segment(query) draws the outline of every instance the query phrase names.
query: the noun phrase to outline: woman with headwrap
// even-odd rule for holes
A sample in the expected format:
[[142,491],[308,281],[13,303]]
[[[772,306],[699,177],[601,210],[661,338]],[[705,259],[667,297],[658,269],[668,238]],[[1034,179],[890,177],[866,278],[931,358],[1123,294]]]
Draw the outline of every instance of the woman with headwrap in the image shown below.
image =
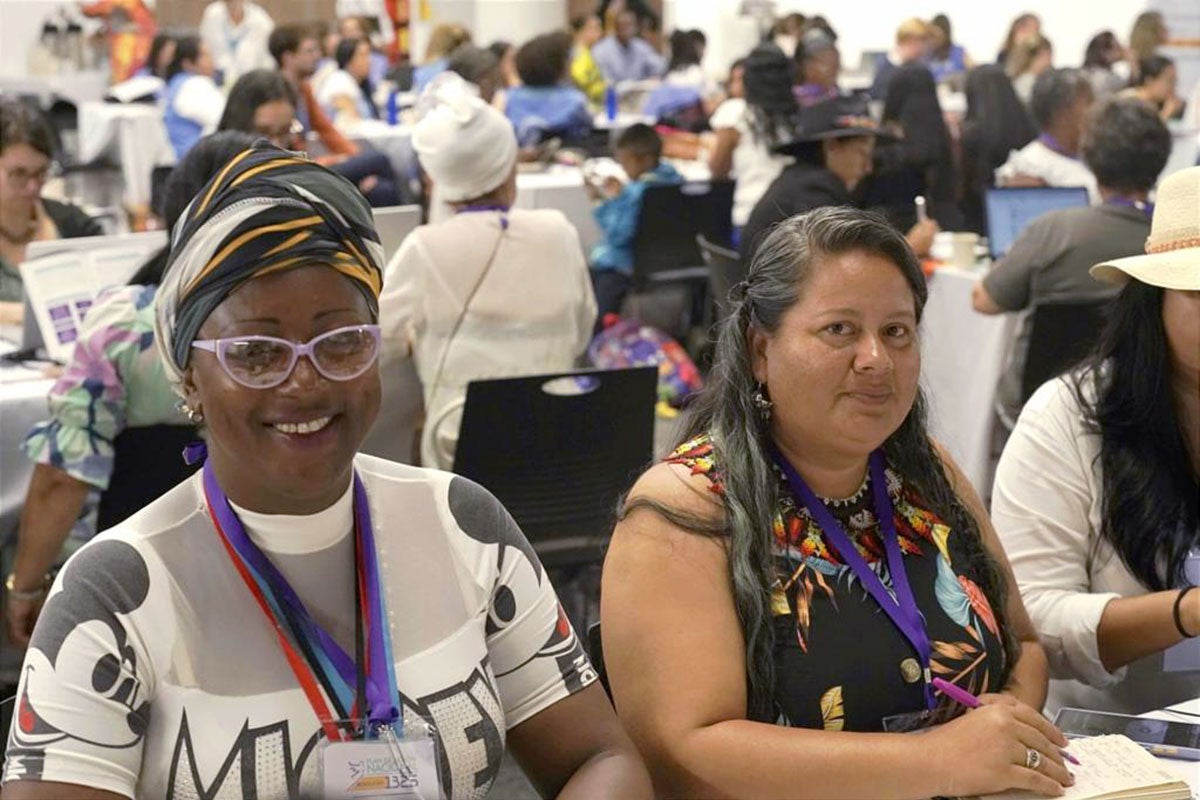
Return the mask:
[[728,100],[716,109],[709,123],[717,136],[709,163],[713,179],[735,178],[736,182],[731,222],[737,232],[745,226],[755,205],[791,159],[774,153],[774,147],[791,139],[800,111],[792,91],[793,66],[790,59],[774,44],[764,43],[756,47],[745,60],[743,76],[745,98]]
[[442,222],[417,228],[404,242],[387,268],[387,288],[380,300],[385,386],[395,364],[414,357],[423,388],[426,416],[420,452],[424,465],[449,468],[453,461],[467,384],[472,380],[570,370],[591,339],[597,308],[578,232],[559,210],[515,210],[517,141],[505,116],[481,101],[460,79],[440,75],[427,91],[428,108],[413,132],[413,144],[423,169],[432,178],[438,197],[452,207],[454,214]]
[[[89,310],[70,361],[48,394],[49,417],[31,428],[21,448],[36,465],[25,496],[4,610],[9,641],[25,648],[45,594],[48,571],[65,557],[64,548],[92,491],[100,491],[95,531],[104,531],[143,507],[192,471],[177,457],[152,451],[150,444],[172,436],[186,443],[195,433],[177,407],[177,398],[166,380],[153,341],[154,297],[170,251],[165,247],[145,262],[127,285],[106,290]],[[166,182],[160,212],[169,229],[179,219],[188,203],[228,160],[254,142],[248,134],[227,131],[202,138],[172,171]]]
[[[355,454],[379,404],[378,315],[382,250],[367,203],[351,183],[294,154],[263,145],[240,153],[195,197],[174,232],[168,270],[156,298],[155,342],[187,415],[207,429],[207,460],[201,472],[79,551],[56,578],[26,654],[5,775],[5,799],[215,796],[247,798],[337,797],[401,781],[422,798],[482,798],[500,768],[506,737],[540,791],[565,797],[650,797],[645,770],[616,719],[533,551],[503,507],[485,490],[460,478]],[[187,448],[192,461],[205,456],[200,447]]]

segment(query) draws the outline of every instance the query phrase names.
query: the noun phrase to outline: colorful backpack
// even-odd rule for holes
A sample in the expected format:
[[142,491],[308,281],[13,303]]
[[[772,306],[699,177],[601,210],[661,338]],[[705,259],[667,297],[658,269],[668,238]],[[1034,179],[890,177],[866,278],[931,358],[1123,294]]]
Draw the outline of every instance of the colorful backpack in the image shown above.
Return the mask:
[[702,388],[703,381],[698,369],[680,344],[662,331],[635,319],[622,318],[615,314],[607,314],[604,319],[604,329],[594,337],[588,349],[589,359],[597,369],[615,369],[642,366],[657,366],[659,410],[678,409],[686,397]]

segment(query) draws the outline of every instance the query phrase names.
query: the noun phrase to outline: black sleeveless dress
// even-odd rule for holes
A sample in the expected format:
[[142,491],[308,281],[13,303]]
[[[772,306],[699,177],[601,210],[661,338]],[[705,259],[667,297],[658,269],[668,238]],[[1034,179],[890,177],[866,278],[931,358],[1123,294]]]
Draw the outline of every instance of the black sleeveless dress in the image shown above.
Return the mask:
[[[866,732],[883,730],[883,718],[926,709],[917,652],[835,551],[803,507],[797,509],[781,475],[783,501],[774,521],[775,582],[773,604],[775,688],[774,713],[777,723],[797,727]],[[1005,656],[995,613],[966,564],[954,531],[930,510],[890,467],[885,470],[900,545],[914,598],[923,616],[932,646],[931,673],[975,694],[999,691]],[[868,478],[854,497],[825,503],[888,590],[893,591]],[[720,460],[708,436],[685,443],[666,459],[707,477],[715,494],[723,494]],[[938,692],[935,716],[944,721],[962,711]]]

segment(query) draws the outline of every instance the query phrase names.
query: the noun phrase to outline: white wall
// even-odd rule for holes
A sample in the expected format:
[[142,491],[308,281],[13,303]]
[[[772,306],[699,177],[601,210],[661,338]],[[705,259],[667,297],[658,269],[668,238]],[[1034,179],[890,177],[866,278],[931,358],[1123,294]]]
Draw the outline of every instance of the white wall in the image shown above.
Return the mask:
[[83,18],[76,8],[76,4],[62,0],[0,0],[0,76],[22,77],[28,74],[28,51],[37,41],[40,35],[43,22],[52,15],[58,22],[58,10],[65,8],[71,17],[81,22],[87,34],[100,26],[96,21]]
[[[1111,28],[1124,42],[1136,16],[1148,6],[1146,0],[1058,0],[1048,3],[1029,0],[994,0],[990,2],[955,2],[951,0],[907,0],[903,4],[888,0],[778,0],[778,14],[799,11],[809,15],[824,14],[838,32],[843,61],[850,68],[858,63],[860,50],[885,50],[892,44],[896,27],[905,19],[916,15],[926,19],[943,12],[951,18],[955,40],[966,47],[969,54],[979,62],[993,61],[1013,18],[1023,12],[1033,10],[1042,18],[1044,33],[1054,44],[1056,65],[1071,66],[1080,65],[1087,42],[1097,32]],[[663,0],[667,27],[700,28],[711,39],[705,67],[719,75],[731,61],[745,54],[757,40],[754,23],[736,14],[742,0]]]
[[471,31],[475,43],[483,46],[500,39],[519,44],[538,34],[562,28],[566,25],[566,0],[425,0],[429,10],[429,20],[421,19],[419,13],[419,0],[412,0],[413,16],[410,26],[411,49],[418,62],[422,59],[432,27],[445,22],[459,22]]

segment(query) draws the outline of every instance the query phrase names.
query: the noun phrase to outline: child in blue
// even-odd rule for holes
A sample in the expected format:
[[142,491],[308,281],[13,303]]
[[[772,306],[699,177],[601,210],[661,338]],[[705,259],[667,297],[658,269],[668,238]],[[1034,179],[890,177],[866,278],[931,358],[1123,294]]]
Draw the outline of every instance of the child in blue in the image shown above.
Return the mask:
[[669,164],[661,162],[662,140],[652,127],[644,124],[635,124],[626,129],[616,141],[614,156],[630,179],[623,187],[616,179],[608,178],[602,186],[586,184],[594,199],[602,200],[594,210],[594,215],[603,237],[593,248],[589,260],[590,271],[598,308],[598,320],[603,320],[605,314],[617,312],[632,283],[633,265],[633,245],[638,227],[644,191],[649,184],[677,184],[683,181],[682,176]]

